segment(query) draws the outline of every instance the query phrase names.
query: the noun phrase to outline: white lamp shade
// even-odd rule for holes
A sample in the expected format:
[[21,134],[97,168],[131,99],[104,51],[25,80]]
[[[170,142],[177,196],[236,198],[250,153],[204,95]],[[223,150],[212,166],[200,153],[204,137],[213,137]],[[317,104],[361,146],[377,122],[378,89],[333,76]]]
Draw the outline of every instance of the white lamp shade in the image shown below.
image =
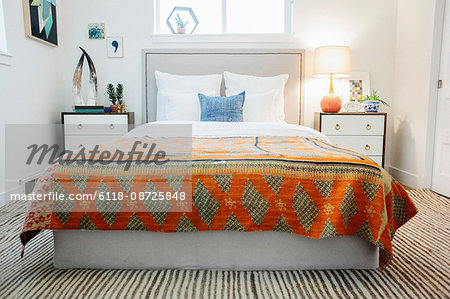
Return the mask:
[[321,47],[314,50],[314,67],[313,76],[318,77],[326,77],[332,74],[336,77],[347,77],[350,73],[351,67],[351,63],[350,48],[345,46],[324,46],[326,47]]

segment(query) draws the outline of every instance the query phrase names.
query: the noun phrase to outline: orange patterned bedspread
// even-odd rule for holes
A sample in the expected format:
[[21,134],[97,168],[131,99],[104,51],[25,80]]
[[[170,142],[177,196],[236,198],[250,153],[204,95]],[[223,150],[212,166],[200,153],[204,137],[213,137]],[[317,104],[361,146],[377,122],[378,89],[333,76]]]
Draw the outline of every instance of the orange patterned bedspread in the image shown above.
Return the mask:
[[[316,239],[343,236],[357,236],[380,247],[380,265],[386,265],[392,257],[392,239],[397,230],[418,212],[403,187],[373,161],[357,153],[311,138],[262,136],[258,137],[194,138],[192,142],[192,176],[181,178],[178,182],[170,181],[166,184],[175,190],[184,184],[192,187],[192,208],[191,212],[131,210],[124,202],[114,210],[109,212],[75,210],[63,212],[57,212],[40,207],[38,202],[32,202],[30,211],[27,215],[21,236],[24,245],[40,231],[46,229],[145,230],[163,232],[178,232],[219,230],[236,231],[276,231],[295,234]],[[42,175],[35,189],[37,193],[56,191],[64,193],[93,193],[99,190],[118,190],[126,194],[151,190],[155,186],[145,168],[124,170],[122,165],[103,167],[53,165]],[[105,146],[123,148],[139,139],[127,138]]]

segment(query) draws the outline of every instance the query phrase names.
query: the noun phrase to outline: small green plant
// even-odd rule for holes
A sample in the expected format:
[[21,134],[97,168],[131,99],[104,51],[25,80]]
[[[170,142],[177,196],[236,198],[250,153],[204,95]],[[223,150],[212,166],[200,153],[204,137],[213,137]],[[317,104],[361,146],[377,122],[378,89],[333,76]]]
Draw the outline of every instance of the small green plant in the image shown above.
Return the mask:
[[382,100],[380,98],[378,94],[378,90],[373,90],[371,94],[372,95],[367,95],[361,100],[358,101],[361,103],[362,103],[366,101],[377,101],[389,107],[389,104]]
[[177,27],[182,29],[185,28],[186,24],[187,26],[188,21],[187,21],[184,23],[181,18],[179,14],[177,12],[176,19]]
[[117,101],[119,105],[123,105],[123,86],[122,84],[118,84],[116,88],[116,95]]
[[112,85],[111,83],[107,85],[107,93],[109,97],[109,99],[112,104],[112,105],[116,105],[117,101],[117,97],[116,90],[114,88],[113,83]]

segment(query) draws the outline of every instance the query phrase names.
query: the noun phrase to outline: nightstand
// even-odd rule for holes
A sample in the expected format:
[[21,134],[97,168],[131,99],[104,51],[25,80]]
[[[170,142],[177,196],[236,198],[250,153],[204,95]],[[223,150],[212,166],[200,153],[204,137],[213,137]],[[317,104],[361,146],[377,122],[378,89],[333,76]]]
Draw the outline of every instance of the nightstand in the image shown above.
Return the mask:
[[316,112],[314,120],[314,128],[328,136],[333,144],[352,150],[367,156],[383,167],[384,167],[386,134],[386,127],[387,113],[328,113]]
[[111,141],[122,136],[132,129],[134,122],[134,112],[122,113],[87,113],[61,112],[61,118],[64,130],[64,145],[66,150],[75,150],[82,146],[99,144]]

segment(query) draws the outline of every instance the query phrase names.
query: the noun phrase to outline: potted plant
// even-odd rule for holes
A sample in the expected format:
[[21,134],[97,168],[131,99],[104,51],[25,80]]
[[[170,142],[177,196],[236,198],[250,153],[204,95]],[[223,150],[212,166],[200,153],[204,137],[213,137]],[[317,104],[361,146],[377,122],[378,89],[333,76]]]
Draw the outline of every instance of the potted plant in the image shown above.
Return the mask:
[[117,102],[117,98],[116,91],[113,85],[111,83],[107,85],[107,93],[109,97],[109,99],[111,103],[110,107],[112,112],[116,113],[118,109]]
[[188,22],[187,20],[184,24],[179,14],[177,12],[176,20],[177,26],[177,30],[178,34],[185,34],[186,32],[186,28],[185,28]]
[[123,99],[123,86],[122,84],[118,84],[116,88],[116,95],[118,106],[117,104],[118,108],[117,112],[120,113],[124,113],[125,111],[125,105]]
[[367,112],[374,113],[378,112],[381,103],[389,107],[389,104],[382,100],[380,98],[378,94],[378,90],[373,90],[371,94],[372,95],[367,95],[361,100],[359,100],[360,104],[361,102],[366,113]]

